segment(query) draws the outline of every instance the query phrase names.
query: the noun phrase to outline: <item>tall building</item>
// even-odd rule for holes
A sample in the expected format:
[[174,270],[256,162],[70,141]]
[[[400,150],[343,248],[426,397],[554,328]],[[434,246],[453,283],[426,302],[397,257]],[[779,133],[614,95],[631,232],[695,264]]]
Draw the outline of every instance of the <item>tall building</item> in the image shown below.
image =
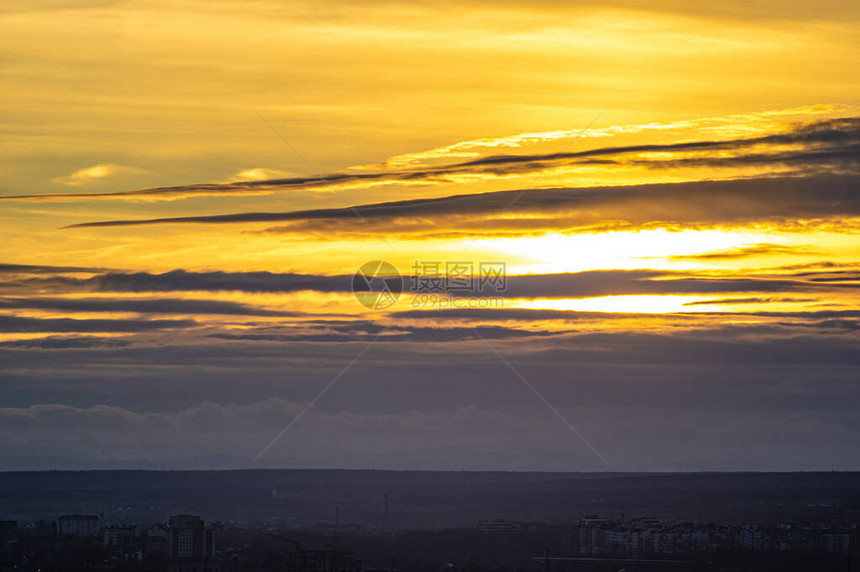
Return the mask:
[[214,530],[205,526],[203,521],[200,517],[189,515],[179,515],[168,518],[168,547],[170,562],[169,568],[170,572],[208,572],[218,569],[217,564],[211,558],[215,556],[216,546]]
[[87,515],[74,514],[70,515],[62,515],[57,520],[57,533],[61,535],[81,537],[90,537],[97,536],[99,531],[99,517],[95,515]]
[[169,539],[167,526],[161,525],[155,525],[147,528],[144,534],[144,551],[148,554],[169,554]]
[[168,523],[169,553],[171,559],[198,558],[203,558],[204,532],[205,528],[203,520],[199,517],[187,515],[170,516]]
[[125,549],[132,545],[137,543],[138,533],[137,527],[132,525],[108,525],[104,527],[103,534],[104,545],[107,546],[119,547]]
[[144,546],[143,539],[139,534],[139,527],[132,525],[113,524],[104,526],[102,530],[103,536],[103,543],[107,554],[112,558],[119,558],[127,562],[134,561],[142,561],[144,556]]
[[578,535],[577,542],[575,542],[579,556],[591,556],[600,554],[605,545],[603,527],[610,523],[610,518],[592,515],[588,515],[579,519]]

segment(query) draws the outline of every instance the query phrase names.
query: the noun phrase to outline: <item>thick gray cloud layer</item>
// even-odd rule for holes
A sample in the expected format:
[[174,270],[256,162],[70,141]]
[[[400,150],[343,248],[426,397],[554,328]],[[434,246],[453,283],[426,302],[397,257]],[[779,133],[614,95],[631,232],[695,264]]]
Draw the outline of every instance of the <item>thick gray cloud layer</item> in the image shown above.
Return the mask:
[[[264,466],[328,466],[465,469],[492,468],[594,470],[607,468],[564,425],[558,422],[486,345],[495,347],[586,435],[616,469],[740,469],[853,468],[860,430],[854,410],[860,405],[858,310],[823,309],[817,312],[755,312],[764,323],[733,324],[736,315],[656,316],[509,309],[406,311],[365,319],[331,316],[293,317],[231,302],[178,299],[106,298],[108,292],[245,291],[249,292],[348,291],[349,277],[262,273],[189,272],[147,273],[93,272],[79,277],[45,267],[7,274],[6,290],[25,289],[52,292],[51,296],[3,297],[4,311],[120,312],[193,315],[195,319],[81,319],[2,316],[0,326],[5,332],[73,334],[0,343],[5,407],[0,409],[3,467],[90,466],[105,458],[126,466],[246,465],[293,416],[362,351],[362,359],[348,368],[342,380],[261,460]],[[746,291],[776,296],[788,291],[854,287],[849,283],[814,279],[851,277],[851,269],[823,264],[814,270],[803,266],[786,276],[722,280],[646,270],[510,277],[510,296],[586,296],[622,292]],[[663,321],[658,333],[625,330],[588,331],[588,324],[625,320]],[[203,319],[208,315],[227,315],[243,327],[227,331]],[[68,292],[104,292],[95,298],[58,298]],[[551,330],[533,327],[543,319],[563,324]]]
[[[860,439],[856,410],[860,396],[854,373],[860,361],[858,339],[844,335],[776,336],[759,328],[727,327],[708,331],[665,333],[570,334],[528,343],[499,340],[493,342],[619,469],[684,468],[857,468],[852,452]],[[219,453],[249,460],[329,381],[369,342],[342,344],[333,354],[328,343],[238,340],[228,344],[103,348],[68,348],[49,355],[20,348],[0,349],[0,356],[8,366],[6,408],[0,410],[4,459],[29,455],[160,460]],[[384,340],[372,344],[364,357],[271,452],[269,458],[288,465],[504,468],[506,455],[515,455],[519,468],[600,469],[601,465],[479,340],[471,344],[438,342],[424,349]],[[457,445],[474,455],[451,455],[447,448]],[[93,360],[111,365],[109,371],[93,371]]]

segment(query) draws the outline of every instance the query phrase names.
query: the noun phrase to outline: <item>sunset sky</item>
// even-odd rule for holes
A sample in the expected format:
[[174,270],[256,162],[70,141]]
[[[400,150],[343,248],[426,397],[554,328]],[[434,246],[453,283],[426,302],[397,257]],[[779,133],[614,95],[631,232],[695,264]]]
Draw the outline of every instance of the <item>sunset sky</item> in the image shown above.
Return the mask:
[[[111,467],[303,467],[613,471],[860,469],[860,4],[852,2],[551,2],[429,2],[414,6],[380,2],[135,2],[46,0],[0,8],[0,396],[0,469]],[[390,308],[366,308],[352,292],[353,275],[365,262],[387,260],[411,283],[425,263],[505,263],[506,287],[492,294],[443,292],[431,300],[405,291]]]

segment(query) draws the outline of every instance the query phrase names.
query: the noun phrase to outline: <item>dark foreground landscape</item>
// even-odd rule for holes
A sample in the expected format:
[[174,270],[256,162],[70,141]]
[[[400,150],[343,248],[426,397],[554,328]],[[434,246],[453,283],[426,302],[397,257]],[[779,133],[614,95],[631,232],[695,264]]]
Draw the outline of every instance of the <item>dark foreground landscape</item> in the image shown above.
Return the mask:
[[12,472],[0,474],[4,569],[33,570],[120,569],[137,570],[313,570],[320,572],[371,570],[461,571],[502,570],[850,570],[859,563],[850,561],[860,515],[860,472],[686,474],[450,472],[319,470],[247,470],[243,471],[92,471]]

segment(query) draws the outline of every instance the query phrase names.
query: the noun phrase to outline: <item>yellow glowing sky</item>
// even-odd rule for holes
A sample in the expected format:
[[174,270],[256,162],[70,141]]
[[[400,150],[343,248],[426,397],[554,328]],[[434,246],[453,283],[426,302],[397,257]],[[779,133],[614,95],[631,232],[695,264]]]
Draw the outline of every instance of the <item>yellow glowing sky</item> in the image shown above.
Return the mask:
[[[334,172],[357,173],[438,166],[499,154],[550,153],[599,147],[745,138],[780,132],[800,123],[855,115],[860,75],[857,10],[845,5],[730,4],[718,9],[686,9],[678,4],[538,4],[437,2],[411,7],[380,3],[272,3],[264,2],[39,3],[0,12],[0,35],[3,43],[2,196],[125,191],[155,187],[302,177]],[[785,222],[731,222],[685,227],[656,220],[648,229],[538,229],[505,237],[491,232],[502,226],[558,213],[508,214],[435,227],[436,234],[411,234],[430,220],[418,219],[379,229],[387,245],[371,232],[271,232],[275,224],[193,225],[60,229],[81,222],[256,212],[277,212],[525,188],[606,186],[722,179],[793,173],[790,165],[683,166],[655,169],[637,162],[702,158],[702,152],[640,152],[619,165],[555,166],[514,174],[460,173],[441,180],[360,184],[225,196],[110,199],[11,200],[0,203],[0,243],[6,264],[67,265],[156,273],[174,269],[349,274],[366,259],[383,258],[406,270],[415,259],[504,259],[512,275],[648,269],[734,277],[778,272],[777,267],[824,262],[849,266],[857,261],[860,243],[848,217],[828,221],[847,228],[797,227]],[[510,301],[513,307],[656,313],[725,308],[684,304],[745,294],[644,295]],[[357,313],[347,296],[316,293],[310,306]],[[770,244],[768,252],[730,254]],[[731,158],[731,150],[711,155]]]
[[[56,468],[55,456],[103,468],[103,459],[150,460],[271,457],[273,466],[539,470],[857,470],[860,301],[860,2],[787,0],[455,1],[397,2],[275,0],[32,0],[0,7],[0,430],[0,468]],[[355,269],[383,259],[407,278],[422,263],[505,264],[507,282],[501,292],[404,294],[390,307],[367,309],[353,294]],[[282,428],[307,413],[289,436]]]
[[282,131],[318,171],[325,172],[470,140],[582,128],[600,110],[608,110],[600,125],[650,124],[782,109],[821,103],[856,103],[857,78],[848,71],[859,68],[855,13],[834,15],[823,3],[811,17],[797,18],[782,4],[773,3],[772,15],[753,6],[743,15],[669,9],[657,3],[650,9],[545,3],[530,5],[439,2],[417,7],[362,3],[321,6],[317,3],[220,2],[46,3],[6,9],[0,18],[4,49],[4,172],[2,181],[5,193],[61,191],[68,185],[62,178],[97,165],[118,165],[109,177],[93,177],[86,189],[126,189],[160,185],[225,180],[242,171],[262,168],[306,174],[306,167],[279,142],[253,112],[258,111]]

